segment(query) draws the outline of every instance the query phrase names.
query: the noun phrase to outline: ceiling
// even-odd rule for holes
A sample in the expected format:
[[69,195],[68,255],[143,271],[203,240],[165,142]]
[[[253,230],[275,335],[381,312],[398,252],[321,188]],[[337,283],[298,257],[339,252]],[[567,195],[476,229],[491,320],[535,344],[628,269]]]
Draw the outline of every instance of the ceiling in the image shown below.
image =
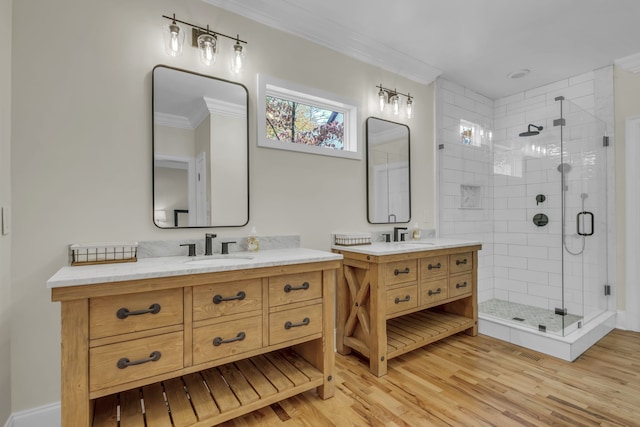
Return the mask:
[[[638,54],[640,50],[640,0],[397,0],[393,2],[378,0],[202,0],[209,3],[283,31],[288,32],[416,81],[427,84],[439,76],[462,85],[494,99],[530,89],[613,64],[616,60]],[[531,72],[520,79],[509,79],[507,74],[526,68]]]

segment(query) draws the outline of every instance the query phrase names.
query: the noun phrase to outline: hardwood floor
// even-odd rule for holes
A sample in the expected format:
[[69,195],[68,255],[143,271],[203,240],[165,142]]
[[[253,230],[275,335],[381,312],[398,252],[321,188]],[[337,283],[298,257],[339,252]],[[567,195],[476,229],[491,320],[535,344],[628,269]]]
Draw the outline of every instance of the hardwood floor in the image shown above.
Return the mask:
[[368,372],[366,363],[355,355],[347,356],[336,355],[336,396],[324,401],[316,397],[314,392],[308,392],[223,424],[227,427],[246,426],[529,426],[640,426],[640,333],[615,330],[575,361],[571,363],[485,336],[471,337],[459,334],[389,361],[387,376],[377,378]]

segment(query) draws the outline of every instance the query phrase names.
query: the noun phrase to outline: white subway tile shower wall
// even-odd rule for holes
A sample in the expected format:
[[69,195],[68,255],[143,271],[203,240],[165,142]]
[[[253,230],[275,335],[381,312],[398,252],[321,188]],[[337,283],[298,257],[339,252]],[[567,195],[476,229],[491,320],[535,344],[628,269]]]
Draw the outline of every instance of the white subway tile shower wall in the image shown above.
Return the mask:
[[[612,66],[496,100],[492,100],[442,78],[437,81],[436,108],[437,144],[445,146],[438,151],[439,207],[439,234],[443,237],[471,238],[483,241],[479,264],[479,301],[496,298],[548,309],[562,306],[561,175],[556,168],[559,163],[559,127],[553,127],[553,120],[560,117],[559,102],[554,99],[561,96],[605,121],[611,138],[613,126],[613,99]],[[597,266],[578,263],[565,264],[565,306],[570,311],[583,312],[583,305],[595,304],[599,295],[587,292],[582,300],[582,287],[577,275],[603,274],[594,270]],[[476,123],[491,131],[492,139],[489,144],[478,147],[460,144],[460,120]],[[460,185],[481,186],[481,209],[460,209]],[[590,181],[584,192],[595,199],[605,197],[612,187],[605,181]],[[529,123],[545,126],[543,132],[534,139],[519,138],[518,134],[526,130]],[[581,209],[581,197],[567,197],[567,210],[575,213]],[[539,211],[549,216],[549,224],[543,227],[534,226],[532,218]],[[510,167],[511,176],[493,173],[501,164]],[[580,139],[581,128],[572,128],[573,135],[565,135],[565,140]],[[568,214],[567,229],[575,229],[575,218]],[[581,178],[590,172],[586,170],[572,175],[568,180]],[[583,145],[577,155],[588,156],[592,151]],[[567,242],[570,249],[579,243],[568,236]],[[538,205],[535,198],[540,193],[547,199]],[[594,212],[596,218],[605,218],[608,212]],[[595,226],[606,230],[604,222]]]
[[[437,144],[445,147],[438,150],[438,182],[439,218],[438,227],[439,235],[444,237],[477,240],[483,242],[483,249],[479,252],[478,283],[479,300],[483,300],[493,298],[493,202],[492,184],[493,164],[493,156],[487,133],[492,131],[494,102],[489,98],[451,82],[438,78],[436,86],[436,112]],[[485,134],[482,146],[466,145],[461,143],[461,120],[473,123],[483,128]],[[473,204],[465,203],[462,199],[464,191],[472,186],[478,198]]]

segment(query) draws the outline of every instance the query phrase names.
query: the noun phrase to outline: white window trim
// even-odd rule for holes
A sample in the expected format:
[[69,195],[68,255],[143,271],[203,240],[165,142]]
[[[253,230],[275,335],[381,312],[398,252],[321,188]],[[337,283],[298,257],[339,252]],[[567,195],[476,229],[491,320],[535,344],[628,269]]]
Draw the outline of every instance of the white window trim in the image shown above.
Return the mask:
[[[257,145],[262,147],[301,152],[305,153],[358,160],[362,160],[362,145],[358,130],[359,118],[359,108],[354,100],[310,87],[265,75],[258,75],[257,120]],[[278,97],[333,110],[344,114],[344,138],[345,149],[341,150],[291,143],[284,143],[271,140],[266,137],[266,105],[265,100],[267,95]]]

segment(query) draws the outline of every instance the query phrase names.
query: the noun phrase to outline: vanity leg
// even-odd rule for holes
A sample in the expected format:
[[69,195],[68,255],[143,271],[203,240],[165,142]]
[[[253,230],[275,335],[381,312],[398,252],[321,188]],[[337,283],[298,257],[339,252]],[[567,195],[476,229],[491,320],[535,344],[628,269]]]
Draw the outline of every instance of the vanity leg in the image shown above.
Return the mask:
[[371,332],[369,338],[369,352],[370,372],[379,377],[384,376],[387,372],[387,341],[386,318],[386,312],[385,289],[380,284],[385,282],[381,276],[383,269],[379,268],[377,264],[373,264],[371,268],[370,309],[372,322],[371,323]]
[[325,302],[323,305],[323,326],[324,334],[321,340],[322,348],[318,349],[322,356],[322,370],[324,374],[324,380],[323,385],[317,388],[317,395],[323,399],[331,398],[335,393],[335,363],[334,340],[334,333],[335,323],[334,318],[335,314],[334,309],[335,305],[332,303],[326,303],[335,301],[336,295],[336,270],[323,270],[323,299]]
[[[351,305],[350,291],[346,282],[344,271],[340,271],[338,275],[337,284],[336,309],[337,324],[336,331],[336,349],[339,354],[343,355],[347,355],[351,353],[351,348],[344,345],[345,324],[349,315]],[[347,268],[343,266],[341,269]]]
[[62,414],[61,425],[67,427],[85,427],[90,425],[90,409],[88,371],[88,344],[89,340],[88,311],[88,299],[62,301],[61,306],[61,410]]

